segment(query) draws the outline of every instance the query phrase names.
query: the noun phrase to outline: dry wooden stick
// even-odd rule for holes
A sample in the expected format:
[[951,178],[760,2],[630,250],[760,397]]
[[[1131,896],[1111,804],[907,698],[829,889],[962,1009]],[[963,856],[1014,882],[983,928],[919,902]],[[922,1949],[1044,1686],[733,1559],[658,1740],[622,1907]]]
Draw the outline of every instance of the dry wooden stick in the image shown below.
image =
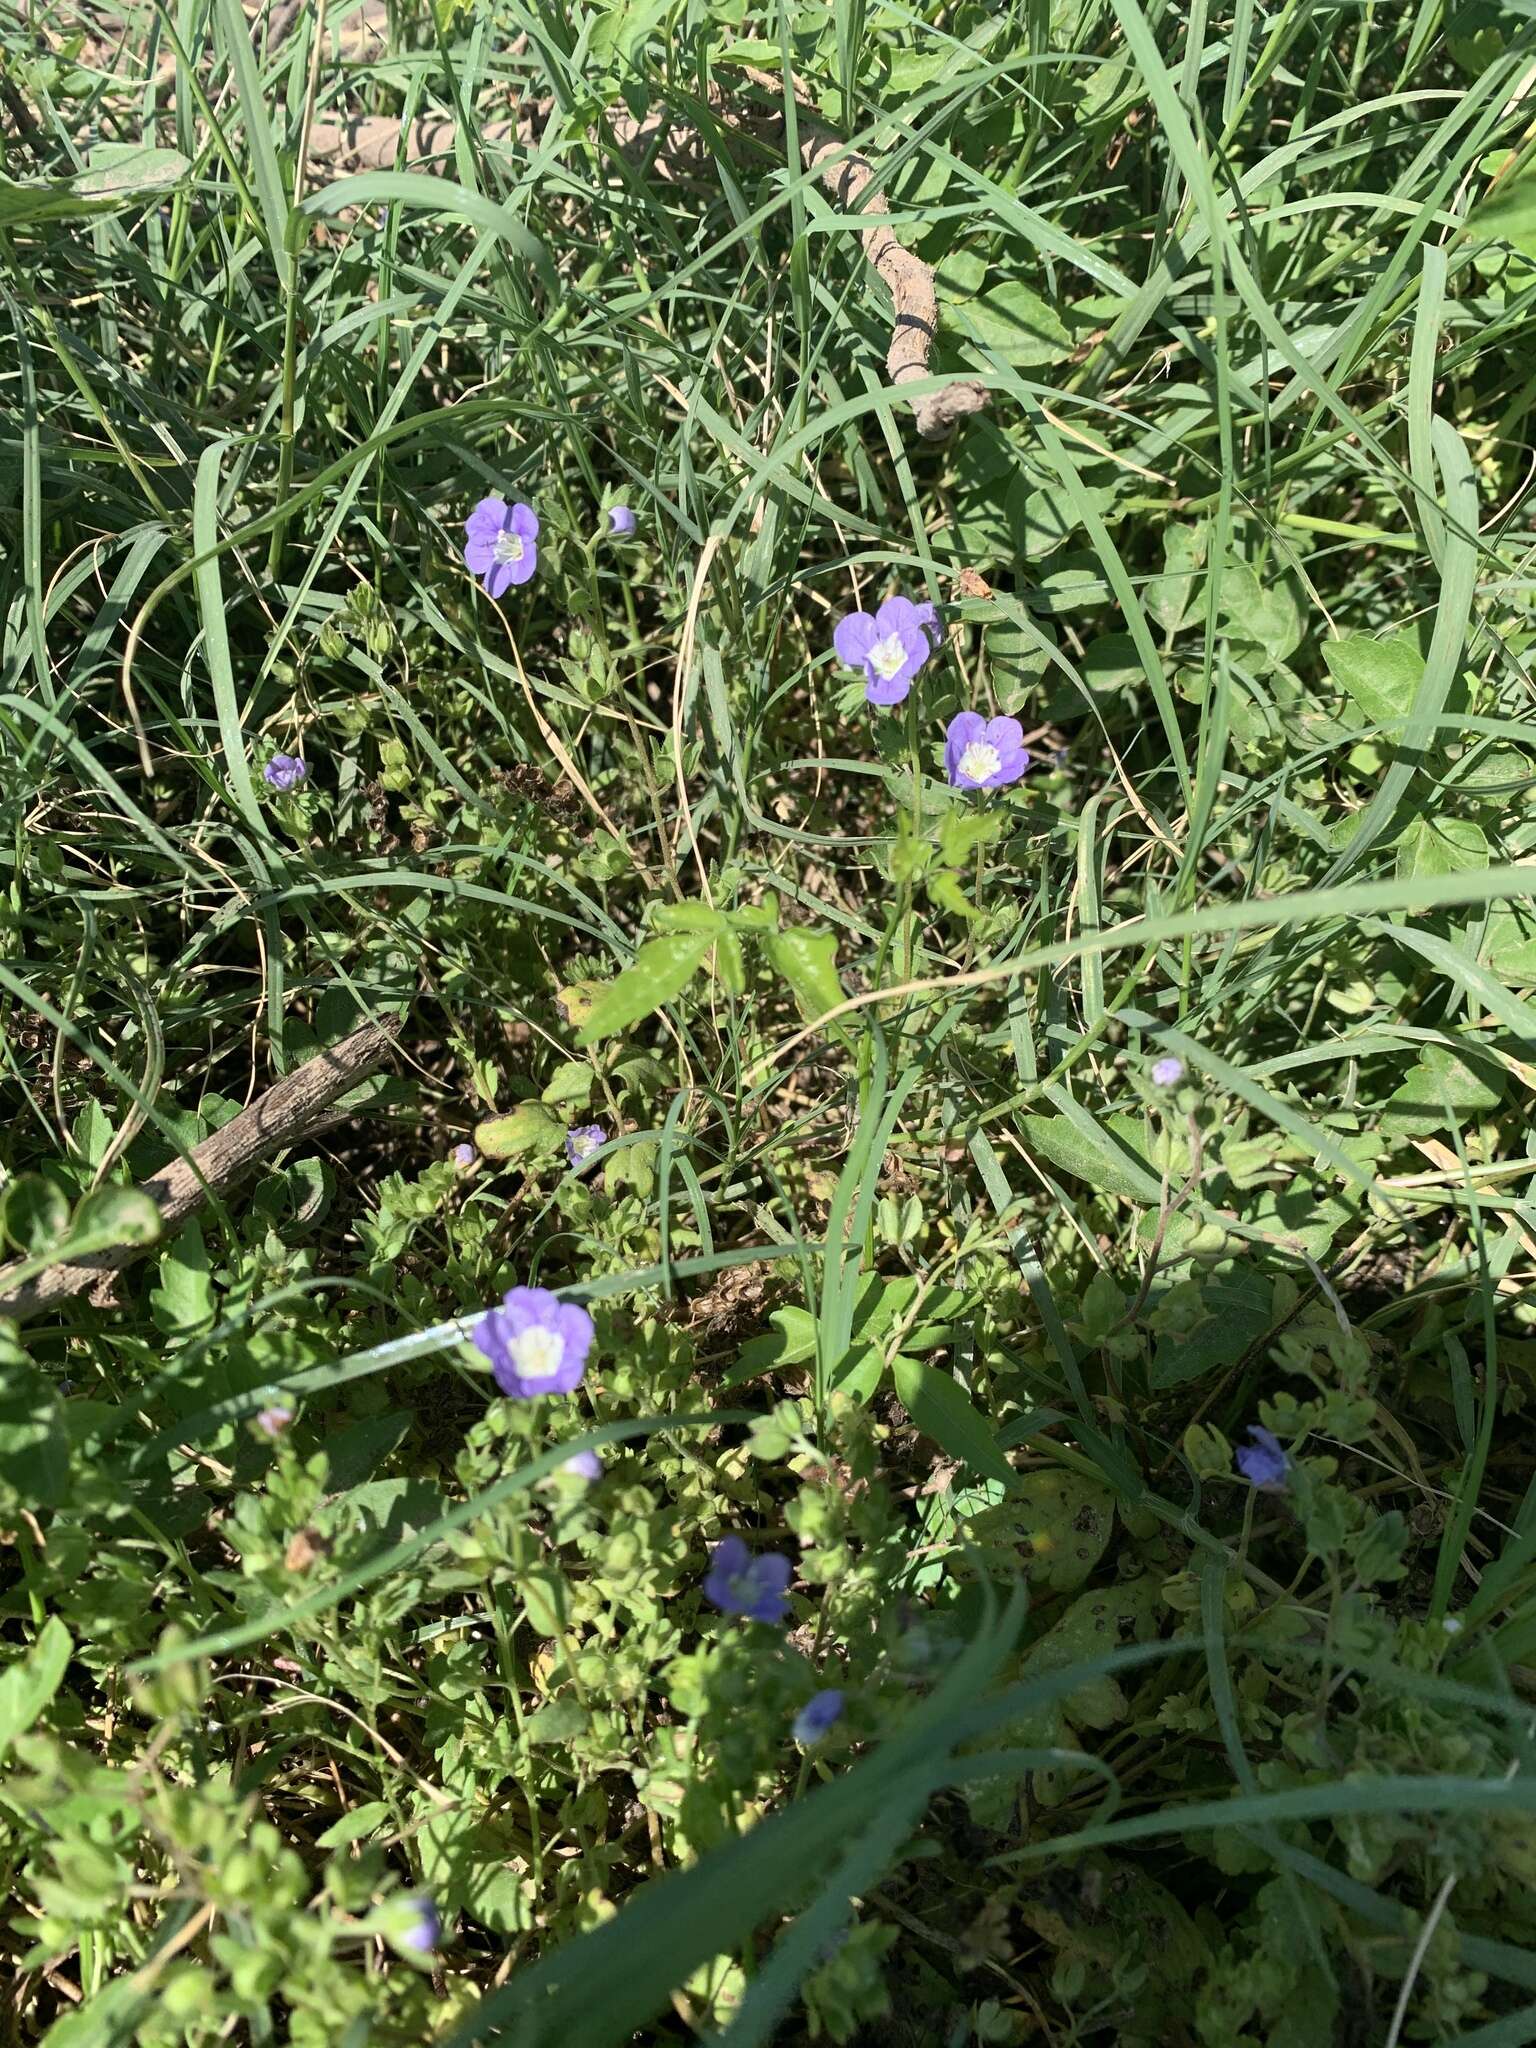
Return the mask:
[[[321,1123],[328,1108],[378,1067],[394,1045],[398,1026],[373,1022],[309,1059],[193,1150],[140,1184],[160,1210],[166,1235],[197,1211],[211,1195],[220,1195],[236,1183],[266,1155],[295,1141]],[[15,1262],[0,1270],[0,1316],[21,1321],[90,1289],[97,1299],[110,1288],[111,1278],[151,1249],[147,1244],[111,1247],[77,1261],[62,1261],[19,1283],[15,1277],[33,1262]]]
[[[815,172],[843,210],[876,217],[861,237],[865,255],[892,295],[894,323],[886,361],[887,375],[893,386],[929,376],[929,355],[937,332],[938,310],[932,268],[904,246],[891,228],[877,217],[890,213],[885,192],[870,189],[875,172],[868,158],[849,147],[820,121],[797,82],[790,80],[795,99],[801,161],[806,170]],[[912,400],[919,433],[928,440],[945,440],[962,420],[986,407],[987,389],[975,380],[960,378]],[[783,86],[778,76],[747,65],[743,75],[760,90],[782,98]],[[786,123],[780,115],[775,123],[781,137]]]
[[[861,237],[865,255],[891,294],[894,318],[886,362],[887,377],[894,386],[926,378],[939,317],[932,268],[904,246],[885,219],[890,207],[884,192],[874,188],[875,170],[868,157],[851,149],[821,121],[793,80],[801,163],[815,173],[843,210],[871,218]],[[316,124],[310,135],[310,161],[355,169],[405,166],[438,169],[451,159],[458,124],[443,117],[420,117],[405,127],[393,116],[367,116],[343,122]],[[705,156],[699,131],[656,111],[637,119],[621,109],[610,118],[613,135],[627,154],[652,152],[663,169],[700,168]],[[912,400],[918,431],[926,440],[945,440],[962,420],[986,407],[987,388],[970,378],[957,378]],[[784,150],[786,124],[783,114],[744,110],[715,83],[708,94],[712,110],[737,130]],[[553,102],[541,101],[515,119],[486,123],[477,131],[481,143],[503,147],[532,140]],[[783,101],[779,78],[746,65],[742,70],[747,83]]]
[[[358,116],[342,122],[316,122],[311,131],[308,156],[313,165],[349,171],[414,167],[432,169],[451,159],[458,125],[453,120],[435,116],[420,116],[404,126],[397,116]],[[534,122],[526,117],[517,121],[506,120],[484,123],[477,132],[481,142],[505,148],[533,139]]]

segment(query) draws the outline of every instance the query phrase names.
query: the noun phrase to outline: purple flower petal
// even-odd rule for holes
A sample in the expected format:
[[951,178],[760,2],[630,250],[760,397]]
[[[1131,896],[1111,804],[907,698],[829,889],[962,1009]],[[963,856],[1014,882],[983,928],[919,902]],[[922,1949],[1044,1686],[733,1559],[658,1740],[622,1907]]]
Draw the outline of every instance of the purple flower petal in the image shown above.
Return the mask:
[[931,651],[926,635],[920,626],[910,625],[893,630],[902,647],[902,661],[892,674],[886,675],[877,670],[872,660],[866,663],[866,701],[886,707],[903,701],[910,691],[913,679],[926,661]]
[[861,667],[878,634],[876,620],[865,612],[853,612],[838,621],[833,634],[834,649],[840,662],[847,667]]
[[495,535],[476,534],[471,536],[465,546],[463,558],[466,566],[473,575],[484,578],[496,562],[495,547]]
[[740,1537],[732,1535],[722,1539],[713,1552],[703,1590],[708,1601],[722,1611],[773,1625],[784,1621],[788,1606],[786,1592],[793,1569],[788,1558],[776,1552],[754,1557]]
[[596,1123],[585,1126],[571,1127],[566,1134],[565,1147],[568,1161],[573,1170],[579,1170],[594,1153],[609,1141],[604,1127]]
[[805,1746],[813,1744],[829,1731],[843,1715],[844,1695],[840,1689],[828,1688],[814,1694],[796,1716],[793,1725],[794,1740]]
[[988,722],[975,712],[961,712],[951,722],[946,735],[946,773],[952,786],[964,789],[991,789],[1017,781],[1029,764],[1029,755],[1022,743],[1022,726],[1014,717],[999,717]]
[[520,501],[513,504],[506,522],[507,529],[520,538],[529,541],[537,539],[540,529],[540,522],[532,507]]
[[525,542],[523,554],[519,560],[505,565],[509,573],[508,580],[513,586],[525,584],[535,573],[537,562],[537,550],[531,539]]
[[522,565],[493,560],[483,575],[483,584],[487,594],[494,600],[500,598],[518,579],[515,571]]
[[883,602],[874,616],[880,637],[896,631],[903,635],[922,624],[918,606],[904,596],[894,595]]
[[545,1289],[520,1287],[509,1290],[501,1306],[482,1317],[473,1330],[472,1341],[490,1363],[495,1381],[503,1393],[518,1398],[568,1394],[581,1383],[594,1334],[591,1318],[579,1304],[563,1303]]
[[1283,1490],[1287,1483],[1290,1468],[1288,1455],[1274,1434],[1264,1426],[1256,1424],[1249,1426],[1247,1433],[1252,1440],[1252,1445],[1236,1449],[1235,1461],[1243,1475],[1259,1490],[1274,1492]]
[[492,540],[504,529],[508,511],[507,501],[497,495],[479,501],[465,522],[465,533],[470,539],[487,538]]

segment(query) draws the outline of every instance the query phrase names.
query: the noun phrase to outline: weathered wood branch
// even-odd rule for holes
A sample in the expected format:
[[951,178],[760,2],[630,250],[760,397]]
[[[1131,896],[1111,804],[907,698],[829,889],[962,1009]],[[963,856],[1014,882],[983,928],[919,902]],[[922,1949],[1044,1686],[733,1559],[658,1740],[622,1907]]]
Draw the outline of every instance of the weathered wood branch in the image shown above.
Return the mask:
[[[397,1026],[373,1022],[309,1059],[191,1151],[186,1159],[173,1162],[140,1185],[160,1209],[166,1237],[213,1196],[221,1195],[270,1153],[295,1142],[318,1127],[336,1101],[372,1073],[396,1044]],[[145,1243],[109,1248],[77,1261],[63,1261],[18,1283],[14,1277],[32,1262],[15,1262],[0,1270],[0,1315],[19,1322],[88,1290],[108,1290],[113,1277],[153,1248]]]

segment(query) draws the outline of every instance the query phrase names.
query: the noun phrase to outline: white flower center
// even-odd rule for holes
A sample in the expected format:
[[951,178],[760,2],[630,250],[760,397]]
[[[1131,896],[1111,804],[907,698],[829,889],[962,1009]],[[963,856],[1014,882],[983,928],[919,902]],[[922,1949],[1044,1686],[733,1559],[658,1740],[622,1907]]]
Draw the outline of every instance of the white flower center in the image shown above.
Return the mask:
[[519,1374],[523,1379],[536,1380],[551,1378],[558,1372],[562,1363],[564,1344],[559,1334],[547,1328],[537,1326],[524,1331],[512,1339],[508,1347]]
[[898,633],[893,632],[872,646],[867,657],[868,664],[882,680],[889,682],[896,676],[906,660],[906,650]]
[[958,773],[974,782],[982,783],[999,772],[1001,765],[1001,757],[997,747],[982,741],[972,741],[965,747],[958,764]]
[[524,540],[517,534],[505,530],[497,536],[494,545],[494,559],[499,564],[515,564],[523,559],[525,548]]
[[578,1163],[582,1163],[594,1154],[601,1146],[602,1140],[588,1133],[572,1137],[571,1148]]

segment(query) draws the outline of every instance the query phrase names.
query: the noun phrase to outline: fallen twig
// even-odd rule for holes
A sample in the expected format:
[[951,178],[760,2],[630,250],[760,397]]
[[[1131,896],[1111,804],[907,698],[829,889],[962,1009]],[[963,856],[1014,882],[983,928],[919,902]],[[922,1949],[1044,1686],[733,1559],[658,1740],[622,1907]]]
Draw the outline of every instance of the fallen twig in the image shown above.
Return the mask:
[[[239,1181],[261,1158],[312,1131],[332,1105],[379,1066],[394,1045],[397,1026],[377,1022],[360,1028],[339,1043],[310,1058],[190,1153],[139,1184],[160,1209],[165,1236],[199,1209],[209,1197],[219,1195]],[[110,1288],[111,1279],[152,1247],[137,1243],[107,1249],[77,1261],[63,1261],[18,1284],[15,1277],[29,1262],[15,1262],[0,1270],[0,1316],[21,1321],[90,1289],[95,1299]]]
[[[895,387],[926,378],[939,315],[932,269],[904,245],[882,217],[890,211],[885,193],[874,186],[874,164],[826,127],[796,88],[797,127],[802,165],[815,173],[843,210],[872,217],[861,237],[865,255],[892,295],[893,325],[886,361],[887,377]],[[309,143],[310,162],[353,169],[438,168],[451,163],[458,125],[448,118],[420,117],[407,125],[390,116],[366,116],[344,122],[315,124]],[[650,155],[671,167],[700,168],[706,157],[701,135],[660,111],[636,118],[618,109],[611,119],[612,132],[625,153]],[[918,430],[926,440],[943,440],[987,403],[986,387],[969,378],[956,378],[911,400]],[[710,90],[711,109],[732,126],[783,151],[786,125],[782,111],[770,114],[742,108],[717,85]],[[480,144],[501,147],[530,142],[552,103],[542,101],[516,118],[484,124],[476,133]],[[771,74],[743,67],[749,85],[781,97],[781,83]]]
[[[798,86],[794,87],[801,160],[806,170],[815,170],[843,210],[877,217],[861,237],[865,255],[892,295],[894,322],[885,368],[893,386],[929,376],[929,357],[937,329],[938,310],[932,268],[904,246],[891,228],[877,218],[890,212],[885,192],[871,187],[876,172],[868,157],[852,149],[822,123]],[[947,439],[961,420],[985,408],[987,388],[972,379],[960,378],[912,400],[919,434],[931,440]],[[760,90],[782,98],[783,84],[774,74],[744,66],[746,79]],[[776,124],[782,137],[785,122],[780,114]]]

